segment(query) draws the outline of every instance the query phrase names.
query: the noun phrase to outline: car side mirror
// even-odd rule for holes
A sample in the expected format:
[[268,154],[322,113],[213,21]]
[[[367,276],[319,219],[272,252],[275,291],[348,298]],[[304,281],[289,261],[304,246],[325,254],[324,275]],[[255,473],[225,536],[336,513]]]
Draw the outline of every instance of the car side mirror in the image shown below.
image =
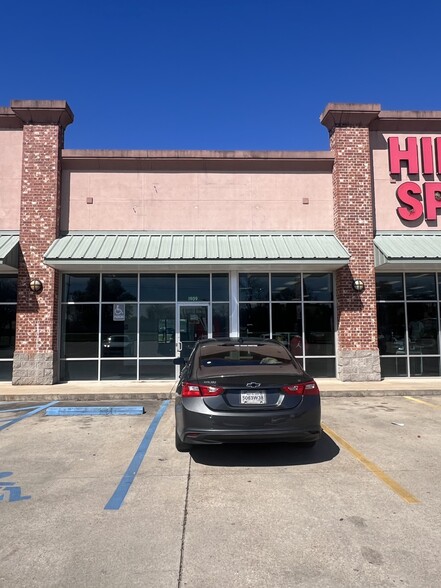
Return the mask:
[[182,357],[176,357],[173,361],[174,365],[178,365],[182,367],[186,364],[186,360]]

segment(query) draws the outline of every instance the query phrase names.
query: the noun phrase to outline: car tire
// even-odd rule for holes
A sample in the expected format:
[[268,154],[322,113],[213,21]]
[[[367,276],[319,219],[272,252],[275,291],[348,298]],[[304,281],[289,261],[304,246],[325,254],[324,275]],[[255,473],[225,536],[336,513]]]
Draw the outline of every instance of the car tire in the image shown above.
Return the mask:
[[177,451],[182,453],[189,452],[191,447],[189,444],[182,442],[178,435],[176,429],[175,431],[175,444]]

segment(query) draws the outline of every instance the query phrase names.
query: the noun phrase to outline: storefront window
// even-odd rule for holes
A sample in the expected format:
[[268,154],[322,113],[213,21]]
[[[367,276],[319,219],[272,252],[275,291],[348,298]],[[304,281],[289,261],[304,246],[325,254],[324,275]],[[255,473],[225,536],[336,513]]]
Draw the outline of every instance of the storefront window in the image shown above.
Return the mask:
[[102,295],[103,301],[112,301],[116,302],[121,301],[133,301],[137,300],[138,282],[138,278],[136,274],[129,274],[125,275],[119,274],[104,274],[102,280]]
[[229,278],[228,274],[212,274],[212,301],[227,302],[229,301]]
[[437,296],[436,291],[435,274],[431,273],[410,273],[406,275],[406,294],[407,300],[436,300]]
[[176,352],[175,346],[176,340],[176,335],[175,331],[176,325],[176,308],[174,304],[140,304],[140,322],[139,326],[140,342],[140,350],[139,352],[141,357],[174,357]]
[[178,275],[178,301],[187,302],[206,301],[210,301],[210,276],[207,274],[190,274]]
[[378,301],[399,300],[404,300],[403,276],[400,274],[379,274],[376,278],[376,295]]
[[281,341],[291,352],[294,356],[298,357],[303,355],[303,344],[302,335],[303,331],[302,324],[302,309],[300,303],[280,303],[271,305],[272,321],[272,338]]
[[8,359],[12,360],[15,348],[16,324],[17,277],[5,275],[0,277],[0,359],[5,361],[0,361],[0,381],[8,381],[12,380],[12,361],[7,361]]
[[329,304],[305,304],[304,310],[305,332],[305,354],[308,356],[324,356],[335,355],[335,346],[334,323],[333,305]]
[[252,304],[240,304],[240,335],[244,337],[257,337],[270,338],[269,304],[250,303]]
[[140,300],[147,302],[172,302],[176,299],[175,276],[174,274],[149,274],[149,275],[140,275]]
[[213,337],[228,337],[230,332],[229,321],[229,303],[213,303],[212,308],[212,329]]
[[269,274],[240,274],[239,279],[239,297],[240,301],[265,301],[269,300]]
[[304,298],[305,301],[333,301],[333,289],[332,274],[328,273],[324,273],[322,274],[319,273],[315,274],[304,274],[303,278]]
[[63,305],[61,315],[62,337],[61,357],[66,358],[97,357],[98,353],[98,336],[99,314],[99,306],[96,304],[78,304],[74,305]]
[[[414,273],[380,274],[376,276],[377,286],[377,308],[378,342],[382,374],[383,377],[424,376],[440,376],[440,328],[439,317],[440,307],[436,301],[438,296],[437,285],[440,280],[440,273]],[[385,302],[395,300],[404,299],[404,302]],[[405,288],[401,288],[404,280]]]
[[274,301],[284,301],[301,300],[301,274],[277,274],[273,273],[271,276],[271,299]]
[[63,293],[62,298],[63,302],[97,302],[99,299],[99,274],[70,274],[63,276]]
[[137,355],[137,306],[134,304],[102,304],[101,331],[102,331],[101,348],[102,357],[132,357]]

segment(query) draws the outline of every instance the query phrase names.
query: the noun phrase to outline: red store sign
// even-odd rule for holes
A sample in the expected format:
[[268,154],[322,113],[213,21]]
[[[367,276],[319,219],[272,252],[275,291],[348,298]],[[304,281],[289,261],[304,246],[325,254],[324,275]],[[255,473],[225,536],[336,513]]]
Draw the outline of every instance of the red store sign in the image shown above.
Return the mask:
[[405,142],[405,148],[400,147],[399,137],[390,137],[388,141],[389,169],[391,176],[398,176],[401,180],[401,172],[403,163],[407,166],[407,173],[409,180],[399,185],[396,192],[397,199],[402,206],[397,208],[397,214],[402,221],[418,221],[424,219],[428,221],[436,221],[438,210],[441,211],[441,182],[431,180],[441,176],[441,137],[424,137],[419,140],[415,137],[406,137]]

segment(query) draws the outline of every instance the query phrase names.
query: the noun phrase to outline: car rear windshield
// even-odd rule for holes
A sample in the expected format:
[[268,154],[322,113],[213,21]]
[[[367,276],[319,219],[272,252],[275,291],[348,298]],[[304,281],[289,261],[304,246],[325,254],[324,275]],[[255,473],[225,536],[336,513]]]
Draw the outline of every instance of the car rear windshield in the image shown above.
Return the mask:
[[222,366],[236,367],[247,366],[288,366],[293,367],[293,361],[284,347],[277,345],[271,345],[267,343],[258,344],[225,344],[201,346],[199,356],[199,366],[203,368],[214,368]]

